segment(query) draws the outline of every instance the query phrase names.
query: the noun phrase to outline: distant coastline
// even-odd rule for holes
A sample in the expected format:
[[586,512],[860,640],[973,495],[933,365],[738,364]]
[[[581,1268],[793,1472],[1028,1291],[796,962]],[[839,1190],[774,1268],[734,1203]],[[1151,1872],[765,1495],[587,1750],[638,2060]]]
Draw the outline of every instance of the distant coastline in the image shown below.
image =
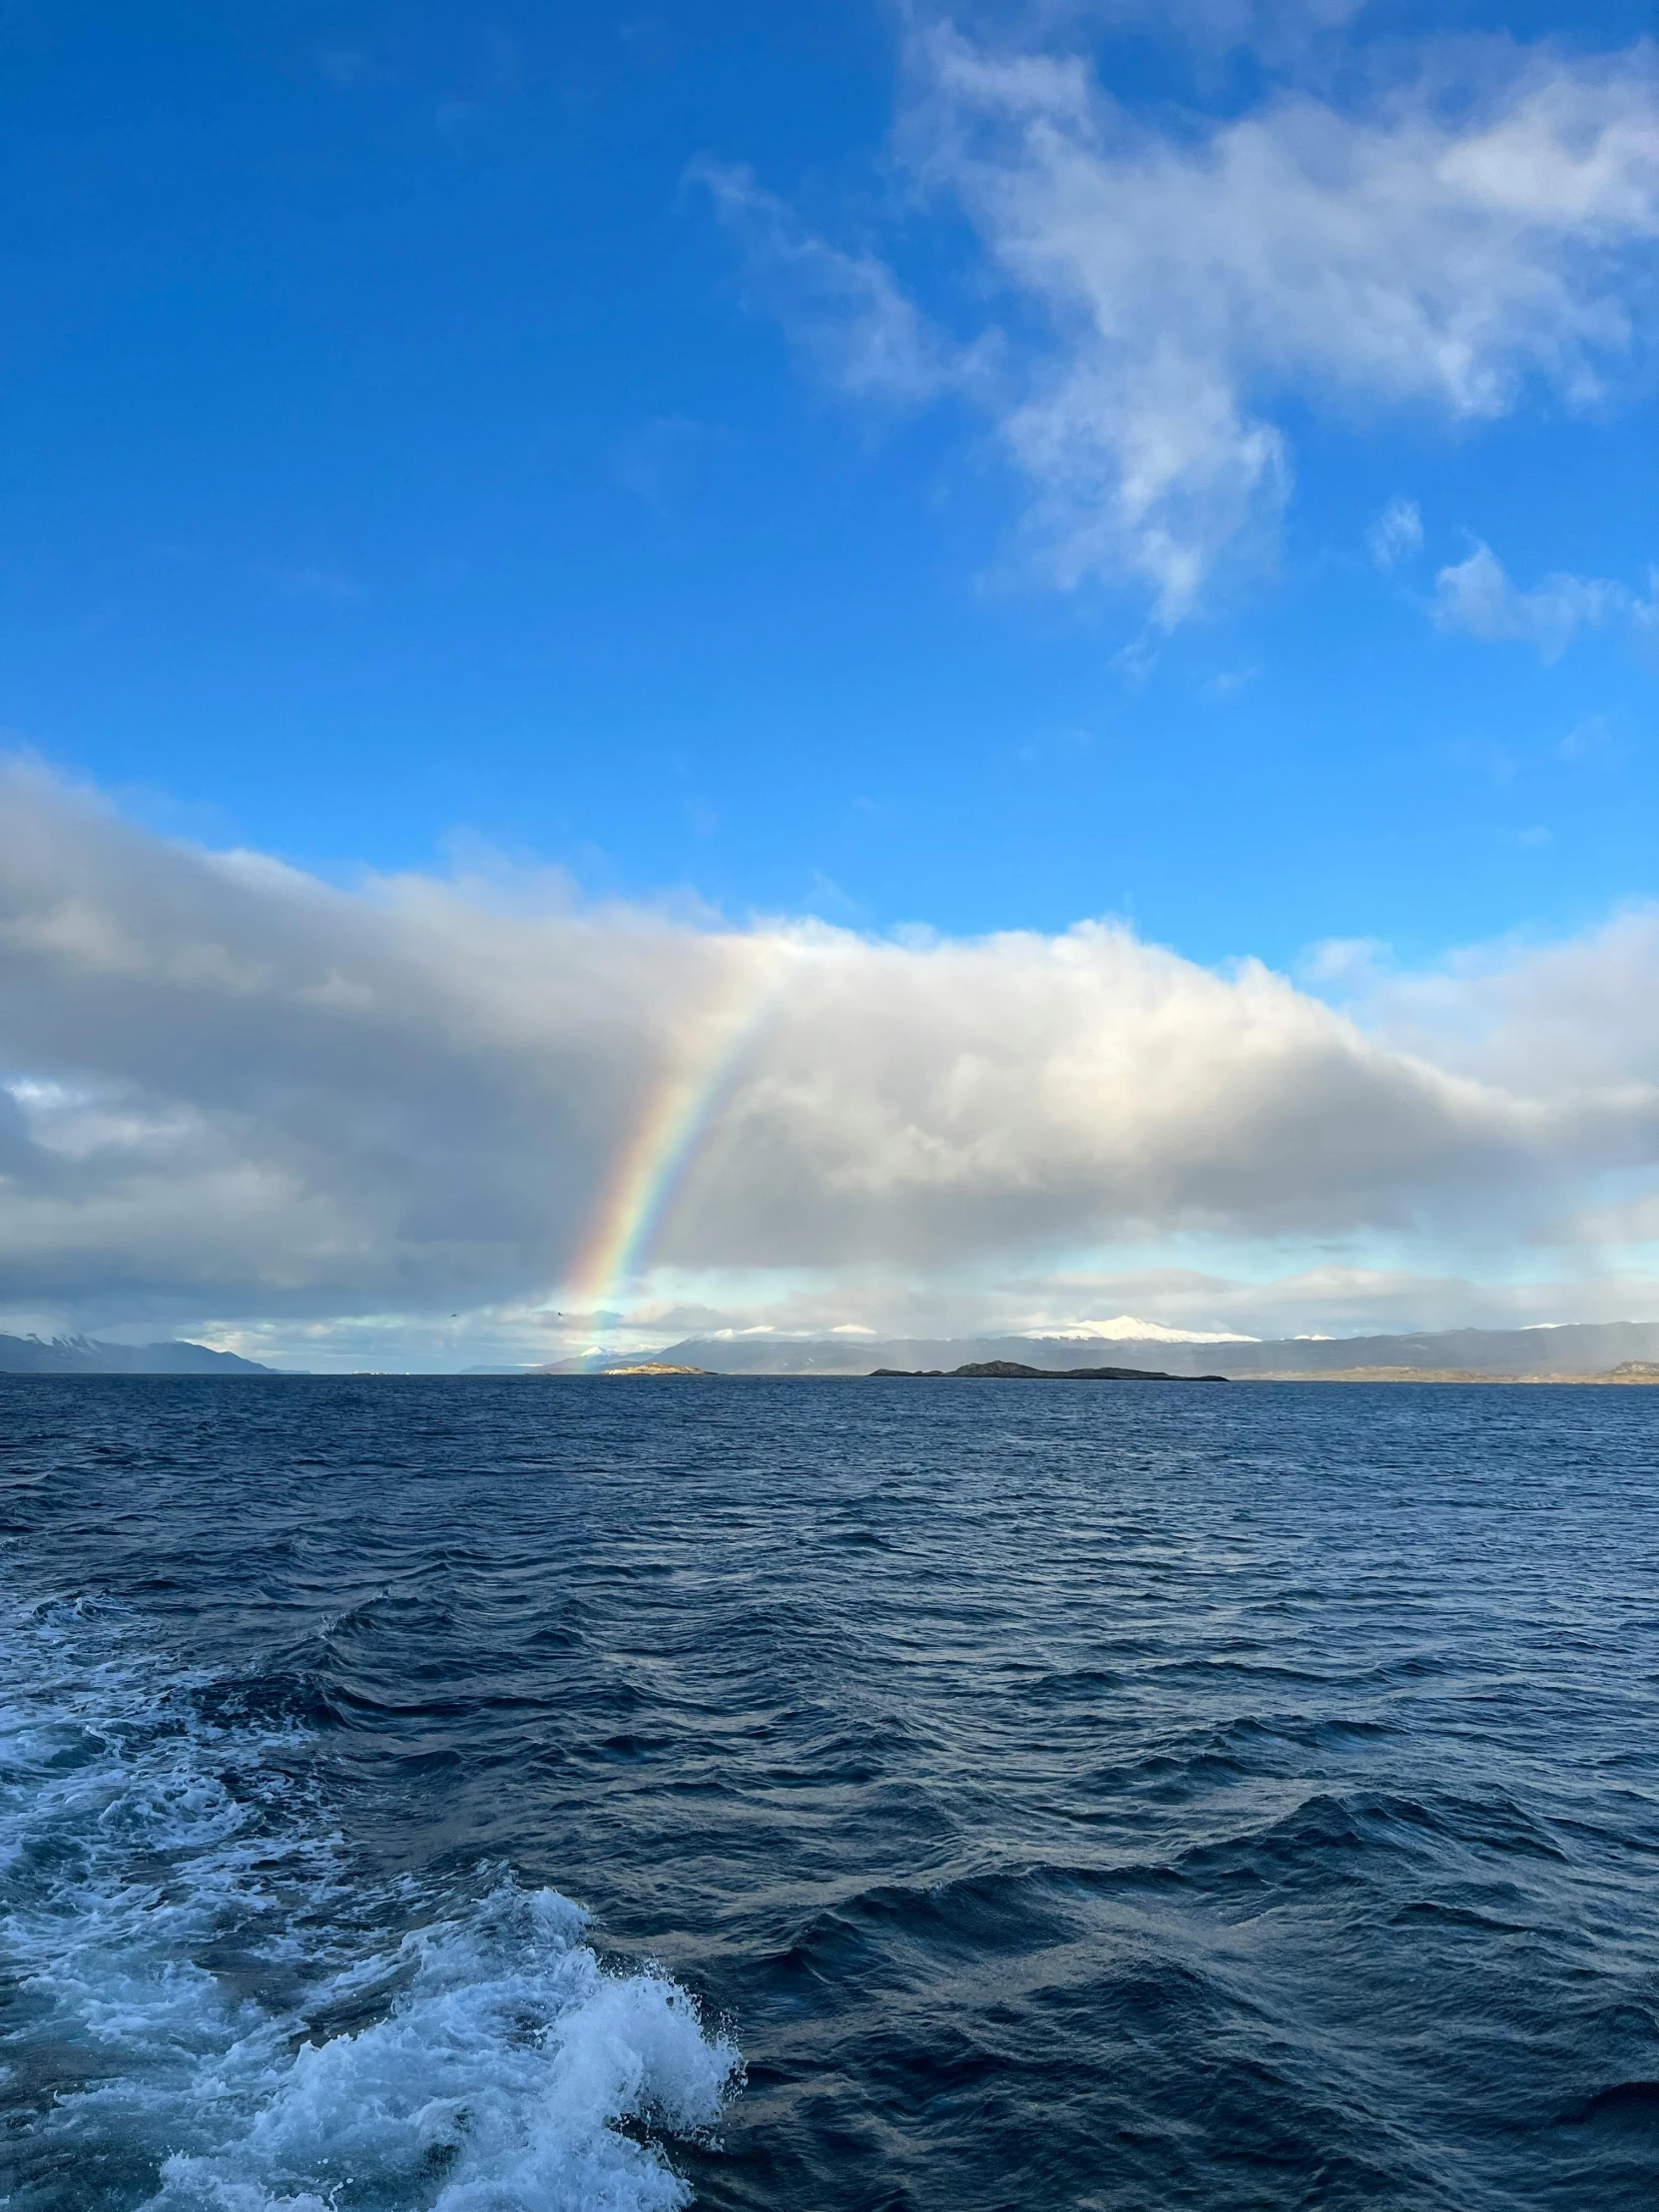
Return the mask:
[[0,1374],[62,1376],[161,1375],[223,1375],[270,1376],[278,1372],[239,1356],[193,1343],[172,1340],[135,1347],[112,1345],[78,1335],[46,1339],[0,1335]]
[[698,1337],[630,1355],[617,1350],[549,1364],[542,1373],[577,1373],[650,1362],[726,1375],[868,1376],[874,1371],[939,1376],[993,1365],[1055,1375],[1096,1367],[1104,1357],[1125,1370],[1176,1381],[1219,1374],[1232,1381],[1387,1382],[1508,1382],[1640,1384],[1659,1382],[1659,1320],[1504,1330],[1462,1330],[1229,1342],[1052,1335],[943,1339],[891,1338],[845,1332],[822,1338]]
[[[432,1370],[348,1370],[335,1375],[404,1377],[460,1375],[476,1380],[718,1378],[1027,1380],[1457,1384],[1500,1383],[1641,1387],[1659,1384],[1659,1323],[1632,1322],[1511,1331],[1463,1331],[1382,1337],[1231,1341],[1109,1340],[1120,1361],[1107,1366],[1086,1357],[1102,1349],[1100,1337],[901,1340],[845,1335],[830,1339],[690,1339],[652,1352],[596,1354],[533,1366]],[[113,1345],[82,1336],[42,1339],[0,1335],[0,1375],[277,1377],[306,1371],[274,1368],[193,1342],[172,1340],[140,1346]]]
[[1040,1368],[1006,1360],[967,1364],[950,1370],[911,1370],[880,1368],[870,1371],[870,1379],[1006,1381],[1169,1382],[1221,1382],[1228,1379],[1215,1373],[1190,1378],[1154,1370],[1108,1366],[1062,1369]]
[[1659,1385],[1659,1363],[1631,1362],[1609,1371],[1588,1373],[1548,1371],[1518,1373],[1462,1369],[1357,1368],[1342,1370],[1268,1372],[1238,1377],[1233,1380],[1261,1382],[1467,1383],[1609,1385]]

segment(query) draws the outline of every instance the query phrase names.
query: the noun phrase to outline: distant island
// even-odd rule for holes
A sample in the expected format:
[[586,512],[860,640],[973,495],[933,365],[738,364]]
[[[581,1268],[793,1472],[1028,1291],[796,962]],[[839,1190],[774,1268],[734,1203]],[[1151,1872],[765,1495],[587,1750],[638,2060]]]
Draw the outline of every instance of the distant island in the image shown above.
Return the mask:
[[0,1374],[75,1375],[268,1375],[277,1372],[253,1361],[189,1342],[167,1341],[136,1347],[105,1344],[82,1336],[43,1339],[0,1335]]
[[912,1370],[880,1368],[870,1371],[871,1378],[1002,1380],[1166,1382],[1225,1382],[1227,1378],[1213,1373],[1188,1378],[1160,1371],[1109,1366],[1056,1369],[1037,1368],[1003,1359],[967,1364],[951,1370]]
[[594,1372],[604,1377],[710,1377],[711,1371],[699,1367],[651,1361],[608,1367]]

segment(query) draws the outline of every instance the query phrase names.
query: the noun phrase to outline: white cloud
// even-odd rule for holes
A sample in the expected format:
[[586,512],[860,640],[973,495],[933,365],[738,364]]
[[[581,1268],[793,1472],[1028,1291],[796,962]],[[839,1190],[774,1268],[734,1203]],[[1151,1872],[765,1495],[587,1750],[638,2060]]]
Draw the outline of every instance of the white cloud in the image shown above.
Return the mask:
[[763,189],[747,167],[705,161],[693,165],[689,176],[709,191],[720,217],[741,241],[752,277],[829,382],[852,396],[905,404],[928,399],[962,378],[965,361],[931,326],[877,255],[844,252],[810,232],[783,200]]
[[965,206],[1000,272],[1047,316],[1054,339],[1002,426],[1032,484],[1060,580],[1128,567],[1147,577],[1165,622],[1186,613],[1219,555],[1282,498],[1288,477],[1287,441],[1269,410],[1290,390],[1343,406],[1424,405],[1457,419],[1501,414],[1535,376],[1582,400],[1600,390],[1599,359],[1629,342],[1620,260],[1659,234],[1659,105],[1650,56],[1538,61],[1473,86],[1473,107],[1457,110],[1426,80],[1355,115],[1303,95],[1280,96],[1236,121],[1158,132],[1114,104],[1079,61],[989,54],[940,29],[918,43],[919,113],[911,132],[930,177]]
[[[679,1336],[760,1334],[789,1339],[831,1337],[830,1323],[852,1304],[880,1339],[1070,1336],[1101,1342],[1219,1342],[1468,1327],[1516,1328],[1563,1321],[1659,1318],[1659,1284],[1620,1254],[1617,1268],[1583,1239],[1571,1247],[1558,1235],[1536,1272],[1519,1272],[1511,1263],[1473,1275],[1408,1266],[1339,1262],[1315,1252],[1295,1265],[1281,1252],[1277,1269],[1268,1275],[1237,1273],[1240,1255],[1217,1252],[1212,1266],[1077,1270],[961,1285],[864,1277],[769,1300],[765,1306],[630,1314],[637,1330],[616,1332],[618,1341],[661,1344]],[[764,1310],[772,1326],[756,1333],[753,1317]],[[1630,1225],[1622,1212],[1608,1224],[1622,1235]],[[1576,1269],[1564,1281],[1562,1263]]]
[[1322,940],[1309,948],[1298,965],[1305,980],[1354,992],[1362,983],[1371,981],[1386,969],[1392,951],[1384,940],[1367,937]]
[[1593,1093],[1607,1099],[1645,1097],[1659,1079],[1659,904],[1636,904],[1593,930],[1558,942],[1499,941],[1458,952],[1432,971],[1420,973],[1371,971],[1358,977],[1348,1008],[1376,1041],[1513,1094],[1541,1101]]
[[1442,569],[1436,577],[1431,612],[1438,627],[1485,641],[1518,641],[1532,645],[1546,663],[1559,659],[1580,629],[1600,627],[1615,619],[1637,615],[1635,596],[1616,582],[1556,572],[1530,591],[1517,588],[1486,544],[1478,542],[1463,562]]
[[[146,834],[36,773],[13,769],[0,796],[0,1308],[115,1319],[186,1313],[238,1323],[401,1316],[493,1315],[510,1334],[566,1280],[615,1168],[670,1094],[713,1099],[710,1126],[654,1251],[664,1283],[747,1282],[749,1309],[799,1294],[829,1321],[880,1322],[878,1311],[832,1311],[834,1284],[922,1283],[939,1300],[1023,1256],[1217,1236],[1240,1246],[1449,1235],[1460,1222],[1511,1246],[1598,1172],[1652,1160],[1659,1123],[1658,919],[1646,913],[1551,950],[1480,954],[1429,978],[1384,978],[1351,1019],[1254,962],[1216,973],[1098,922],[1053,936],[875,939],[810,922],[736,928],[578,901],[555,877],[508,885],[402,876],[342,892],[254,853],[214,854]],[[1097,1319],[1132,1310],[1176,1328],[1253,1327],[1157,1307],[1125,1283],[1102,1289]]]
[[[1080,56],[978,43],[937,22],[913,35],[899,145],[917,183],[948,214],[965,217],[983,261],[958,295],[998,297],[1002,326],[951,352],[876,256],[847,256],[804,234],[745,178],[729,193],[760,229],[760,262],[803,273],[820,297],[790,307],[845,385],[921,396],[952,384],[984,404],[1026,489],[1028,539],[1055,583],[1138,579],[1164,627],[1192,612],[1219,564],[1261,543],[1289,492],[1292,460],[1282,413],[1293,398],[1366,417],[1395,408],[1462,422],[1507,414],[1537,385],[1577,405],[1604,398],[1607,372],[1632,343],[1632,287],[1659,232],[1659,86],[1651,47],[1599,58],[1516,50],[1500,40],[1435,49],[1419,77],[1343,106],[1305,92],[1274,92],[1241,116],[1142,117],[1113,99]],[[1255,10],[1239,9],[1239,36],[1259,25]]]
[[1587,1210],[1567,1226],[1569,1236],[1600,1246],[1625,1247],[1636,1245],[1659,1245],[1659,1193],[1650,1192],[1633,1199],[1612,1205]]
[[1424,539],[1419,509],[1415,503],[1396,497],[1390,501],[1379,516],[1368,534],[1368,546],[1378,567],[1390,570],[1419,551]]
[[1172,31],[1197,48],[1227,51],[1246,48],[1275,61],[1300,56],[1323,35],[1347,26],[1363,9],[1367,0],[1080,0],[1072,14],[1126,27]]

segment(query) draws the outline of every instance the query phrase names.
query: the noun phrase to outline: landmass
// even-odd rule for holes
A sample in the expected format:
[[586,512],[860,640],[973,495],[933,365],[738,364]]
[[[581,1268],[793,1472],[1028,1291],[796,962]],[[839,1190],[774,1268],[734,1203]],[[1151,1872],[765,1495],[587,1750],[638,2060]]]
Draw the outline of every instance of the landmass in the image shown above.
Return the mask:
[[1192,1380],[1221,1369],[1230,1380],[1355,1382],[1463,1381],[1556,1381],[1649,1385],[1659,1382],[1659,1321],[1326,1337],[1199,1341],[1078,1334],[1004,1334],[944,1339],[901,1338],[848,1330],[817,1338],[747,1331],[682,1339],[643,1356],[660,1362],[692,1364],[718,1375],[867,1376],[876,1368],[908,1375],[951,1375],[962,1365],[983,1366],[998,1362],[1056,1375],[1099,1361],[1104,1355],[1139,1372]]
[[1249,1377],[1244,1380],[1276,1382],[1550,1384],[1592,1385],[1659,1384],[1659,1364],[1632,1362],[1606,1372],[1584,1373],[1550,1370],[1516,1373],[1461,1369],[1421,1369],[1402,1367],[1362,1367],[1343,1370],[1301,1371],[1277,1371]]
[[660,1362],[643,1362],[629,1365],[607,1367],[596,1372],[604,1376],[623,1377],[655,1377],[678,1376],[707,1377],[712,1371],[698,1367]]
[[1038,1368],[1011,1361],[995,1360],[969,1364],[950,1370],[910,1370],[879,1368],[870,1372],[872,1377],[919,1379],[1125,1381],[1176,1382],[1183,1381],[1222,1382],[1228,1379],[1213,1373],[1188,1378],[1161,1371],[1109,1366],[1056,1369]]
[[227,1374],[268,1375],[278,1372],[242,1357],[185,1341],[167,1341],[138,1347],[110,1345],[81,1336],[53,1338],[0,1336],[0,1374],[93,1375]]

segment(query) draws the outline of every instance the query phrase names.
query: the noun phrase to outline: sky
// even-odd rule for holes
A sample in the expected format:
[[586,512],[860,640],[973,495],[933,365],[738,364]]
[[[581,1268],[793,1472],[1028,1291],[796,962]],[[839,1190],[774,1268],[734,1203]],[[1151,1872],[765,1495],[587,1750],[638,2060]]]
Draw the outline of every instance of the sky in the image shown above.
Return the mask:
[[1045,0],[965,7],[305,5],[125,8],[17,1],[0,12],[8,180],[0,395],[0,1329],[198,1337],[283,1366],[444,1368],[647,1348],[688,1334],[1165,1329],[1247,1335],[1659,1317],[1659,987],[1655,307],[1659,66],[1646,7]]

